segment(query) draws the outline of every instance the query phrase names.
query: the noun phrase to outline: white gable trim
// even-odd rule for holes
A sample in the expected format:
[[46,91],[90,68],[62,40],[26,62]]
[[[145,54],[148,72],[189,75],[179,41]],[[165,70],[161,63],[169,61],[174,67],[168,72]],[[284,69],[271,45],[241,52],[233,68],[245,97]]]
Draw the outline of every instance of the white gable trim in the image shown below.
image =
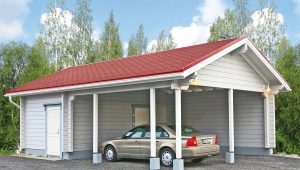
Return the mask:
[[287,91],[291,91],[292,90],[288,84],[278,72],[267,60],[258,50],[253,44],[253,43],[246,38],[245,40],[246,40],[247,45],[249,45],[249,46],[263,63],[273,74],[282,84],[285,88]]

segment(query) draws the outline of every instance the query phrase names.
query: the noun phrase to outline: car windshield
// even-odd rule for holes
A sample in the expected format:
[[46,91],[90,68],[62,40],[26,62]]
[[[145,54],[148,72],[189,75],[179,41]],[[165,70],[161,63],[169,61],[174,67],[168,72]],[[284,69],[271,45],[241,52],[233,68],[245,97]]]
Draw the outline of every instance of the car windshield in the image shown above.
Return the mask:
[[[200,133],[201,132],[193,128],[188,126],[182,125],[182,134],[184,135],[188,135],[196,133]],[[168,125],[168,127],[174,131],[175,133],[176,131],[176,126],[174,125]]]

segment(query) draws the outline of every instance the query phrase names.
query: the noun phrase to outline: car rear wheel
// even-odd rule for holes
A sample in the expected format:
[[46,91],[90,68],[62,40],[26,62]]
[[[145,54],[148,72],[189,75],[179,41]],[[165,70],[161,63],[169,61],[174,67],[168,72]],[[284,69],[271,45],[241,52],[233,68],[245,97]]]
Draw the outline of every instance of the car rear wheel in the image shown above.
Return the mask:
[[171,167],[173,164],[173,159],[175,158],[175,154],[173,150],[170,148],[167,148],[163,149],[160,153],[160,161],[163,166],[167,167]]
[[105,148],[105,153],[104,151],[105,155],[105,159],[110,162],[113,162],[117,160],[117,153],[114,147],[110,145]]

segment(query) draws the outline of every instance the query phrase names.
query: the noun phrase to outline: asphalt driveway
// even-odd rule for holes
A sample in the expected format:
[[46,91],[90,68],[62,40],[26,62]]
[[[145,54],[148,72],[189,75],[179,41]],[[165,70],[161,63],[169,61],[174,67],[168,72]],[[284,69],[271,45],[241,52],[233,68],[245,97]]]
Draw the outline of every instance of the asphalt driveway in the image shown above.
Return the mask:
[[[107,162],[97,165],[93,165],[91,160],[64,160],[56,161],[40,160],[28,158],[21,157],[7,156],[0,156],[0,169],[22,170],[25,169],[31,170],[46,169],[53,169],[57,170],[64,169],[88,169],[123,170],[136,170],[149,169],[148,161],[134,160],[123,160],[113,163]],[[272,156],[242,156],[236,155],[236,164],[228,164],[224,163],[224,157],[221,155],[215,157],[209,158],[200,163],[195,164],[187,162],[185,164],[185,169],[209,169],[213,170],[218,169],[271,169],[300,170],[300,159],[295,158],[291,158]],[[170,168],[162,168],[160,169],[172,169]]]

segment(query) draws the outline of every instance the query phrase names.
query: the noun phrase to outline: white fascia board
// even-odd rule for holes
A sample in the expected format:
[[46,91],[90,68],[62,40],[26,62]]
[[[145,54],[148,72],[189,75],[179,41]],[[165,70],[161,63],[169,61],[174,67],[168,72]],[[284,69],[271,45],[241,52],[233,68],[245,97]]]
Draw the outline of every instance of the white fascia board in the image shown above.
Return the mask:
[[6,97],[13,96],[18,96],[33,95],[47,93],[56,92],[71,91],[78,90],[82,90],[94,88],[101,88],[108,87],[121,86],[134,84],[145,83],[161,81],[173,80],[178,79],[182,79],[184,78],[183,73],[179,72],[180,73],[173,73],[157,75],[144,77],[131,78],[127,79],[109,81],[103,82],[93,83],[78,85],[74,85],[61,87],[44,89],[27,91],[22,92],[18,92],[5,94]]
[[183,73],[184,77],[186,77],[196,72],[200,69],[215,61],[229,53],[245,44],[246,43],[246,39],[243,39],[238,42],[224,49],[210,57],[199,63],[184,71]]
[[262,55],[253,44],[252,42],[247,39],[245,39],[247,44],[248,44],[251,49],[258,57],[262,62],[272,73],[278,80],[285,87],[287,91],[291,91],[291,89],[287,82],[285,80],[278,72],[267,60],[263,55],[262,57]]

